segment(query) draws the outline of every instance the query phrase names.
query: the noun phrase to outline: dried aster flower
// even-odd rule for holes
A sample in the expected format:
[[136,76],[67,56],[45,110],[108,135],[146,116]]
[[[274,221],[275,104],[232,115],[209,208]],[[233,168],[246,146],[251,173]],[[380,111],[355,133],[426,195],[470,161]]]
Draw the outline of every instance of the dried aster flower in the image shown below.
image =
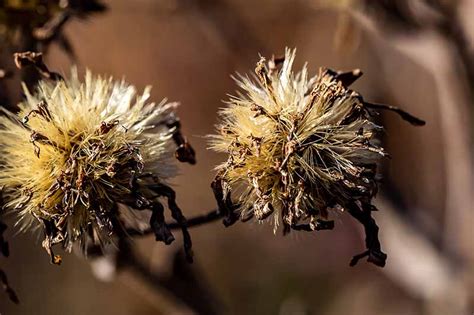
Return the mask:
[[[375,139],[375,133],[383,128],[371,121],[375,109],[389,109],[395,111],[415,125],[423,125],[422,121],[396,108],[383,105],[370,104],[364,101],[358,93],[346,88],[362,74],[359,70],[343,73],[322,68],[317,76],[309,77],[305,66],[297,75],[291,71],[296,52],[287,50],[284,58],[270,60],[267,65],[263,57],[257,64],[255,81],[243,76],[236,80],[243,92],[230,99],[228,106],[221,111],[222,122],[217,126],[219,134],[211,136],[211,149],[228,154],[228,160],[217,167],[218,172],[213,186],[220,209],[228,214],[227,225],[236,220],[235,212],[239,210],[241,219],[246,220],[253,217],[261,221],[273,214],[274,229],[283,224],[283,233],[288,233],[291,229],[312,231],[333,228],[333,221],[327,221],[330,212],[337,210],[346,210],[365,226],[367,251],[355,257],[352,263],[365,256],[369,256],[369,260],[380,266],[384,266],[386,256],[381,250],[377,235],[378,229],[370,213],[376,208],[370,203],[377,192],[377,164],[380,158],[388,155]],[[230,196],[231,190],[238,193],[238,202],[234,203]]]
[[18,116],[4,109],[5,116],[0,117],[0,185],[5,188],[6,208],[18,213],[22,229],[41,226],[45,234],[43,245],[50,255],[54,263],[60,263],[60,257],[52,254],[52,245],[60,243],[68,251],[76,241],[85,249],[90,244],[102,244],[125,234],[124,219],[134,214],[134,210],[151,210],[150,226],[157,239],[169,244],[174,239],[164,220],[164,208],[158,200],[159,196],[167,198],[169,210],[183,232],[186,251],[190,259],[191,242],[186,227],[186,221],[175,201],[175,194],[165,181],[176,174],[173,155],[181,161],[194,164],[194,152],[180,132],[180,123],[175,114],[177,103],[162,102],[158,104],[148,102],[150,88],[146,88],[142,95],[136,96],[136,89],[124,82],[93,75],[88,71],[83,82],[78,78],[77,71],[73,69],[69,79],[41,80],[34,94],[25,87],[26,100],[19,105],[20,111]]

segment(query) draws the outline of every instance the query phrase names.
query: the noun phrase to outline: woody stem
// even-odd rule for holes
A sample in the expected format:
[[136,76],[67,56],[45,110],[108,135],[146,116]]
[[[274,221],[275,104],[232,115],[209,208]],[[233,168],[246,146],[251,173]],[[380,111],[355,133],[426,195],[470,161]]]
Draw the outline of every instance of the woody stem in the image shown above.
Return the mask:
[[[186,225],[188,228],[202,225],[216,221],[224,216],[222,212],[217,209],[213,209],[207,213],[195,216],[186,220]],[[153,233],[152,229],[149,228],[143,231],[139,231],[132,229],[127,230],[127,234],[130,236],[146,236]],[[166,224],[169,229],[181,229],[181,225],[177,223],[173,222]]]

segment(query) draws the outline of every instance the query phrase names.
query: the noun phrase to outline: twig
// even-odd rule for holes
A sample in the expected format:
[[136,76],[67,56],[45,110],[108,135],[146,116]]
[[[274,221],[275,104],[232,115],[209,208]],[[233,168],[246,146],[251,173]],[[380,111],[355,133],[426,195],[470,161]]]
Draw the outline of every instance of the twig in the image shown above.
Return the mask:
[[[219,220],[219,219],[223,218],[223,213],[216,209],[204,214],[198,215],[187,220],[187,227],[189,228],[198,226],[215,221]],[[138,231],[135,229],[128,229],[126,232],[128,236],[146,236],[155,232],[150,228],[143,231]],[[174,222],[170,222],[165,225],[170,229],[174,230],[177,229],[181,229],[181,224]]]
[[388,105],[382,104],[378,104],[366,102],[364,102],[364,106],[371,109],[382,110],[388,110],[396,113],[403,119],[413,125],[418,126],[423,126],[427,123],[426,122],[418,118],[399,108],[395,106]]
[[290,227],[294,230],[301,231],[306,231],[311,232],[315,231],[330,230],[334,229],[334,221],[329,221],[319,220],[318,218],[315,225],[309,224],[301,224],[293,225]]
[[[224,213],[216,209],[214,209],[204,214],[198,215],[187,220],[187,228],[195,227],[216,221],[225,217]],[[307,231],[309,232],[327,230],[332,230],[334,227],[334,221],[317,220],[317,221],[313,228],[310,224],[300,224],[291,226],[293,229],[299,231]],[[129,229],[126,231],[127,235],[132,237],[141,236],[146,236],[152,234],[153,230],[150,228],[143,231],[139,231],[135,229]],[[167,223],[166,225],[170,230],[181,229],[181,226],[177,223],[173,222],[171,223]],[[251,218],[242,218],[241,221],[245,221],[251,219]]]

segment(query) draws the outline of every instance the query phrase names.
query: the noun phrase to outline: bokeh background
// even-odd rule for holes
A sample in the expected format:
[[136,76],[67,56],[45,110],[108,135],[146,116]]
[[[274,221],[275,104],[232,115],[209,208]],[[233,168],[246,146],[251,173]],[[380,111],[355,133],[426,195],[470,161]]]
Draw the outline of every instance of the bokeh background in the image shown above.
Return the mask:
[[[0,292],[0,314],[195,314],[197,309],[185,301],[201,304],[201,313],[232,314],[316,314],[329,315],[414,314],[465,315],[474,313],[474,245],[472,144],[474,93],[473,43],[474,39],[474,1],[426,1],[210,0],[113,0],[105,2],[109,10],[82,20],[72,20],[65,25],[64,32],[74,48],[75,61],[54,43],[49,47],[46,60],[51,69],[64,73],[75,63],[82,72],[86,68],[98,73],[125,79],[141,89],[152,84],[152,98],[156,101],[166,98],[182,102],[179,111],[184,131],[197,152],[198,165],[181,167],[181,174],[173,182],[181,205],[187,218],[211,210],[216,206],[210,188],[214,166],[225,158],[207,150],[205,136],[213,132],[218,110],[236,87],[230,74],[251,72],[260,55],[281,54],[286,47],[297,48],[296,69],[307,62],[311,73],[316,74],[320,66],[344,70],[360,68],[365,74],[354,86],[369,101],[396,105],[426,120],[427,126],[415,128],[389,113],[380,118],[388,129],[382,138],[392,158],[384,162],[384,176],[376,203],[380,210],[375,216],[381,229],[381,242],[389,257],[384,269],[365,263],[349,268],[350,257],[364,250],[364,233],[357,222],[343,213],[337,216],[335,230],[316,233],[292,233],[287,237],[273,235],[271,226],[254,223],[238,224],[227,229],[218,221],[191,230],[194,243],[195,263],[189,266],[180,262],[181,239],[168,247],[149,237],[134,240],[146,271],[122,267],[102,279],[95,276],[102,265],[96,261],[92,263],[77,255],[64,254],[62,267],[51,266],[37,236],[7,233],[12,255],[0,262],[21,300],[21,305],[14,305]],[[20,99],[19,85],[20,75],[15,73],[2,87],[12,105]],[[11,55],[13,48],[2,47],[1,67],[13,70]],[[157,276],[158,282],[142,275],[148,272]],[[160,285],[161,279],[181,285]],[[14,218],[6,218],[12,226]]]

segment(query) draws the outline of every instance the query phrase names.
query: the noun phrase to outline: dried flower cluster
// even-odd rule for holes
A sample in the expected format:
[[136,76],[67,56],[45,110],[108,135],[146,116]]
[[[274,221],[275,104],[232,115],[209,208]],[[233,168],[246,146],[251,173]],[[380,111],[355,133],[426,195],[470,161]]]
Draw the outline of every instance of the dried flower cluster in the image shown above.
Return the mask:
[[175,201],[174,191],[166,184],[166,180],[175,175],[174,154],[180,161],[194,163],[194,152],[180,132],[179,120],[175,115],[176,103],[148,103],[150,89],[146,88],[142,95],[136,96],[135,88],[122,81],[116,81],[87,73],[83,82],[79,78],[75,69],[69,79],[42,80],[33,94],[25,87],[26,100],[18,106],[21,110],[18,116],[4,110],[5,115],[0,118],[0,186],[4,187],[7,208],[19,214],[22,229],[41,225],[45,233],[43,245],[50,255],[54,263],[60,263],[60,257],[52,253],[52,245],[60,243],[68,251],[77,240],[85,250],[87,244],[101,244],[124,232],[122,217],[133,215],[135,210],[151,210],[150,225],[157,239],[169,244],[174,238],[164,222],[164,208],[158,200],[159,196],[167,198],[169,209],[183,231],[187,253],[190,258],[191,243],[186,227],[186,221]]
[[[267,64],[264,58],[259,61],[255,70],[256,78],[241,77],[236,81],[243,92],[230,99],[228,106],[221,111],[222,122],[217,126],[219,133],[211,137],[211,149],[228,154],[228,160],[217,167],[218,173],[213,184],[220,207],[229,213],[233,213],[233,203],[230,196],[231,190],[238,193],[237,205],[241,219],[246,220],[253,217],[261,221],[273,214],[275,230],[281,223],[285,234],[292,230],[316,230],[332,228],[333,222],[327,220],[331,212],[345,209],[366,227],[368,251],[354,258],[353,264],[360,258],[368,255],[370,261],[383,266],[387,257],[381,250],[377,235],[377,226],[369,213],[376,208],[370,203],[377,192],[377,164],[380,158],[387,155],[375,138],[376,133],[383,129],[372,121],[373,109],[392,109],[414,124],[424,124],[420,120],[396,108],[366,103],[358,93],[347,88],[362,74],[359,70],[342,73],[322,68],[317,76],[308,77],[306,66],[297,75],[291,71],[296,52],[287,50],[284,59],[272,59]],[[230,218],[230,223],[236,218]]]
[[[259,59],[253,79],[241,76],[236,80],[243,92],[232,98],[220,113],[222,121],[217,127],[218,133],[210,136],[211,149],[228,154],[228,159],[218,167],[212,186],[218,206],[217,210],[186,220],[176,201],[176,194],[166,181],[176,174],[175,160],[195,164],[194,151],[180,131],[180,123],[174,112],[178,103],[149,103],[150,87],[138,96],[134,87],[124,82],[92,75],[88,70],[83,81],[74,68],[68,78],[49,70],[43,61],[41,53],[27,52],[14,54],[17,68],[32,66],[42,78],[33,92],[24,85],[25,100],[19,104],[20,111],[18,115],[4,109],[0,121],[0,185],[5,201],[2,208],[16,214],[22,230],[38,228],[44,232],[43,246],[55,264],[61,263],[61,257],[53,253],[53,246],[60,243],[68,252],[77,243],[86,254],[98,254],[104,244],[116,242],[119,253],[115,258],[117,265],[126,260],[130,251],[128,237],[153,233],[157,240],[169,245],[174,239],[171,229],[181,229],[187,260],[192,261],[192,242],[187,228],[223,218],[225,226],[253,219],[264,221],[272,217],[275,233],[282,224],[284,235],[293,230],[315,231],[333,229],[334,223],[330,218],[335,211],[346,211],[364,226],[366,251],[353,257],[351,266],[366,256],[368,261],[383,267],[387,256],[382,250],[378,237],[378,226],[370,213],[376,209],[372,202],[378,190],[378,161],[387,155],[376,136],[383,128],[373,121],[378,110],[391,110],[414,125],[424,125],[423,121],[393,106],[369,103],[348,87],[363,74],[359,70],[340,72],[321,68],[318,75],[309,78],[306,67],[296,74],[292,70],[296,51],[287,49],[284,58]],[[0,284],[16,303],[17,297],[9,285],[5,274],[0,268]],[[3,235],[6,226],[0,219],[0,254],[8,256],[8,247]],[[159,198],[164,199],[175,223],[165,223],[165,209]],[[129,226],[132,220],[141,222],[144,217],[149,221],[149,228]],[[235,201],[230,194],[238,195]]]

